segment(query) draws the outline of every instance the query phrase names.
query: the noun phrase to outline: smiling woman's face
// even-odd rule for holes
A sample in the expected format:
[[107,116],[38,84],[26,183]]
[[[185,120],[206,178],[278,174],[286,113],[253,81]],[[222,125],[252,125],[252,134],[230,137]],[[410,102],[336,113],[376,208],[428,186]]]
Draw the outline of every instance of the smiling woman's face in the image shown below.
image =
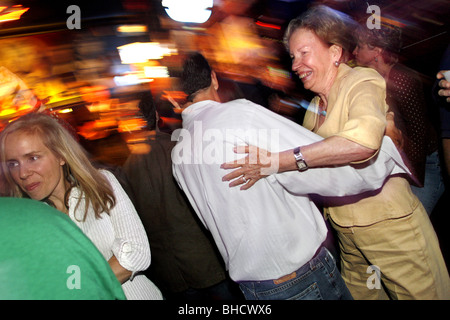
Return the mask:
[[289,48],[292,61],[292,69],[300,78],[305,88],[316,93],[326,94],[334,80],[333,76],[337,69],[334,64],[339,59],[333,51],[330,46],[328,46],[311,30],[300,28],[293,33],[289,40]]
[[53,197],[64,197],[65,189],[63,167],[65,163],[63,159],[56,157],[54,153],[45,146],[40,136],[22,132],[13,132],[6,137],[5,144],[5,148],[6,164],[13,179],[18,186],[31,198],[37,200],[42,200],[48,197],[51,201]]

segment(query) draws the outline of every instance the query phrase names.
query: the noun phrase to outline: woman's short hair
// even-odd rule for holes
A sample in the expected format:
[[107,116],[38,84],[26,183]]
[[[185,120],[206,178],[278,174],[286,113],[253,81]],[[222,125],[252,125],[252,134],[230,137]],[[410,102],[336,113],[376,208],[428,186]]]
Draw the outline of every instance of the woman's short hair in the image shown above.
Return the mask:
[[362,24],[356,29],[356,39],[358,43],[365,44],[371,49],[377,47],[383,49],[382,56],[385,63],[390,64],[396,63],[402,46],[402,42],[401,29],[395,26],[384,23],[380,23],[380,28],[376,28],[370,29]]
[[[99,218],[102,212],[108,213],[115,203],[114,193],[107,179],[93,166],[84,150],[74,138],[71,133],[54,118],[50,115],[33,112],[21,117],[7,125],[0,135],[0,172],[3,177],[6,196],[17,197],[28,197],[13,180],[6,164],[5,148],[6,138],[11,134],[15,132],[21,132],[40,137],[44,145],[55,155],[64,159],[65,163],[63,167],[65,179],[69,182],[71,187],[66,191],[66,207],[68,207],[68,196],[72,187],[78,187],[85,198],[85,211],[83,220],[85,220],[88,208],[90,204],[93,206],[96,217]],[[81,196],[76,206],[77,209],[82,198]]]
[[356,22],[347,15],[343,13],[323,5],[318,5],[310,8],[304,13],[290,22],[285,32],[283,40],[285,47],[289,53],[289,42],[290,38],[295,31],[302,28],[312,31],[327,45],[339,45],[343,50],[343,57],[352,52],[355,46],[355,39],[352,34],[351,30],[356,27]]

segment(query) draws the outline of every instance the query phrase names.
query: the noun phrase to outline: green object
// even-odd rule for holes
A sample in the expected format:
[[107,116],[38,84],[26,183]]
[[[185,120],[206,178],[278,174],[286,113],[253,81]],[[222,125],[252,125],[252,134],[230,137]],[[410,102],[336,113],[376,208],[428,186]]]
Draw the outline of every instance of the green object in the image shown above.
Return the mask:
[[42,202],[28,199],[12,198],[0,198],[0,299],[29,300],[89,300],[126,299],[121,286],[107,262],[95,246],[71,220],[68,216]]

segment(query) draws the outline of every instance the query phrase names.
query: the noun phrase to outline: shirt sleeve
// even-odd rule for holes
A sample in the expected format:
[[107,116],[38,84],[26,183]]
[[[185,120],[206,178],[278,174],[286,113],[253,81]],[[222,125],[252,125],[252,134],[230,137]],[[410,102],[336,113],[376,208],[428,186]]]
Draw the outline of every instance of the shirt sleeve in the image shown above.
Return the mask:
[[303,172],[288,172],[267,177],[274,179],[290,192],[297,195],[317,194],[322,196],[335,197],[354,195],[379,189],[390,175],[401,174],[411,174],[401,157],[392,141],[389,137],[384,137],[382,145],[380,150],[375,157],[365,163],[327,168],[313,168]]
[[110,217],[114,228],[115,238],[112,249],[114,255],[118,260],[121,266],[130,271],[134,272],[146,270],[149,266],[151,261],[151,257],[150,248],[146,232],[134,206],[124,190],[113,174],[103,169],[102,171],[110,183],[116,199],[116,203],[110,212]]
[[[381,79],[366,79],[368,80],[358,81],[351,86],[347,94],[347,105],[348,118],[343,127],[336,135],[340,136],[366,147],[377,150],[380,146],[384,135],[386,124],[386,111],[387,106],[385,101],[386,97],[385,85]],[[345,82],[345,85],[349,82]]]
[[[280,183],[288,192],[298,195],[318,194],[324,196],[335,197],[359,194],[365,192],[379,189],[390,175],[397,174],[411,174],[403,161],[401,156],[390,138],[382,136],[378,147],[379,151],[369,160],[362,163],[340,166],[312,168],[303,172],[293,171],[267,176],[271,183]],[[323,140],[320,136],[297,124],[268,110],[254,107],[240,110],[246,110],[245,114],[239,113],[243,120],[239,123],[239,119],[235,119],[240,128],[251,128],[250,133],[246,142],[250,145],[256,145],[265,149],[275,152],[313,143]],[[270,127],[266,135],[257,133]]]

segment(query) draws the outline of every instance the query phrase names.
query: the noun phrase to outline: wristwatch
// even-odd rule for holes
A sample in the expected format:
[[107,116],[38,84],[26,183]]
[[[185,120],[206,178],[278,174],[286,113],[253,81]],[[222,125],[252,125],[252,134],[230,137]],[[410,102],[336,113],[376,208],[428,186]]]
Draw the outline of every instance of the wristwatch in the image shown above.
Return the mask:
[[299,171],[304,171],[308,169],[308,166],[301,152],[300,147],[296,147],[293,151],[294,155],[298,168]]

